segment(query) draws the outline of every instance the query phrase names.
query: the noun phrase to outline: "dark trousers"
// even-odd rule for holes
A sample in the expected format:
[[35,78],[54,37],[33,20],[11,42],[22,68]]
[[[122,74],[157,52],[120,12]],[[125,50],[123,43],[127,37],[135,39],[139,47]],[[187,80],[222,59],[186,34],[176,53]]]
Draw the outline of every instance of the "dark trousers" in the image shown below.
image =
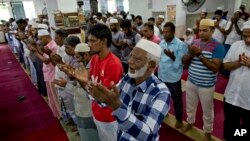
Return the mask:
[[37,83],[39,95],[40,94],[43,96],[47,96],[47,92],[46,85],[44,81],[43,70],[42,71],[43,65],[43,64],[41,60],[37,57],[35,59],[34,65],[36,70],[37,76]]
[[180,121],[182,121],[183,115],[183,106],[182,95],[181,80],[177,81],[179,82],[171,83],[165,82],[165,83],[170,91],[173,102],[175,115],[177,120]]
[[[227,141],[250,141],[250,110],[247,110],[237,106],[232,105],[224,101],[224,118],[225,116],[224,123],[224,139]],[[237,129],[240,133],[242,128],[247,130],[247,133],[242,136],[234,136]]]

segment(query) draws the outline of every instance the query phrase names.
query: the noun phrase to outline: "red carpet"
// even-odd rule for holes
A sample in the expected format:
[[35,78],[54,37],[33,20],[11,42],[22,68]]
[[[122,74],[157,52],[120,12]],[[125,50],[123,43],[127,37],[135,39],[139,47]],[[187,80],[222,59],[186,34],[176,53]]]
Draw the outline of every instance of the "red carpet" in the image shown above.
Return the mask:
[[[3,141],[68,141],[67,135],[61,126],[59,121],[54,118],[50,109],[47,104],[43,99],[37,92],[37,90],[21,67],[19,63],[15,58],[11,52],[7,45],[0,45],[0,114],[0,140]],[[27,98],[21,102],[17,101],[17,96],[19,96],[22,95]]]

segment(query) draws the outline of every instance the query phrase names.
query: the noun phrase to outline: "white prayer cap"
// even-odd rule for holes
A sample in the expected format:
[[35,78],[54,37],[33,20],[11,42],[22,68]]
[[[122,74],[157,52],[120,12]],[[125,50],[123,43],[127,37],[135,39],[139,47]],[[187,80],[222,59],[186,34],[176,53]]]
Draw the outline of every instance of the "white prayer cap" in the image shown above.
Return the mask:
[[111,18],[109,22],[110,24],[117,23],[118,23],[118,20],[114,18]]
[[75,52],[89,52],[90,51],[90,47],[89,49],[88,44],[84,43],[81,43],[77,44],[75,48]]
[[104,15],[101,17],[108,18],[106,17],[108,16]]
[[97,18],[97,16],[95,15],[93,15],[93,18]]
[[144,39],[140,39],[138,43],[137,43],[135,47],[139,48],[146,51],[147,52],[155,56],[156,57],[160,58],[161,54],[161,50],[162,51],[160,46],[157,44],[151,41]]
[[164,19],[164,15],[159,15],[158,18]]
[[44,22],[48,22],[48,20],[46,19],[41,20]]
[[188,31],[193,33],[193,29],[189,28],[187,28],[187,32]]
[[117,15],[118,18],[123,19],[123,16],[121,15]]
[[223,10],[223,9],[220,5],[219,8],[218,6],[216,10]]
[[243,24],[243,29],[250,29],[250,21],[248,21]]
[[202,12],[204,13],[207,12],[207,9],[202,9],[201,13]]
[[39,30],[38,31],[38,36],[43,36],[50,35],[50,34],[47,30],[43,29]]
[[44,29],[48,30],[48,25],[44,24],[38,24],[38,28],[40,29]]

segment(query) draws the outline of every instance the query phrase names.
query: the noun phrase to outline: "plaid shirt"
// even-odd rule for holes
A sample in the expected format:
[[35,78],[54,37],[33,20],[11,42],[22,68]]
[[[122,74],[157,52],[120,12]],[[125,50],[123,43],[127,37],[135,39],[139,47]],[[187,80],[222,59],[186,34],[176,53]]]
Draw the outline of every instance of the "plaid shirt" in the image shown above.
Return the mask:
[[165,84],[160,81],[157,77],[153,75],[149,77],[149,78],[139,85],[135,87],[135,80],[126,75],[121,81],[119,85],[120,91],[120,96],[122,103],[122,105],[111,114],[116,117],[118,124],[118,141],[132,141],[136,140],[143,141],[155,141],[159,140],[159,134],[158,132],[160,128],[162,122],[165,116],[169,110],[170,98],[170,93],[168,89]]

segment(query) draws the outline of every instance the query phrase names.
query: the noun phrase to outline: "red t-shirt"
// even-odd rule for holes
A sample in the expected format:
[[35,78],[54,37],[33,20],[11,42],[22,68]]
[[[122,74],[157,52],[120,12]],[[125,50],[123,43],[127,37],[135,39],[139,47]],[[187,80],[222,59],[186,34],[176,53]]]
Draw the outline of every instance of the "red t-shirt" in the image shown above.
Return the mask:
[[[98,55],[94,55],[91,60],[90,67],[90,76],[98,77],[98,82],[101,81],[103,86],[104,86],[110,89],[111,87],[110,83],[113,81],[114,83],[118,83],[122,76],[123,72],[123,70],[122,65],[120,61],[113,53],[109,52],[109,54],[103,59],[101,61]],[[96,120],[104,122],[110,122],[115,121],[115,118],[111,115],[112,111],[113,110],[109,107],[100,107],[94,100],[92,103],[92,108],[93,114]]]

